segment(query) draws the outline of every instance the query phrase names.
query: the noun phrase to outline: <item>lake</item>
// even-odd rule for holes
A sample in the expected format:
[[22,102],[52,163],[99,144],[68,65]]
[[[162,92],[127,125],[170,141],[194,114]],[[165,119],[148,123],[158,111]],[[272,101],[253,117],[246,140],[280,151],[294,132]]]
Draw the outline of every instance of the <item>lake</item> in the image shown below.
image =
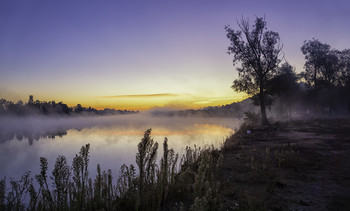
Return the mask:
[[0,117],[0,177],[20,179],[21,175],[28,170],[32,172],[32,177],[40,172],[40,166],[39,157],[47,157],[49,164],[49,174],[50,176],[55,162],[58,155],[63,155],[67,157],[69,164],[71,164],[73,157],[78,154],[81,147],[90,142],[90,159],[89,168],[90,176],[94,179],[96,172],[96,167],[99,162],[102,170],[112,169],[114,178],[118,177],[120,166],[124,163],[128,165],[135,164],[135,157],[137,150],[137,145],[142,138],[145,130],[152,128],[152,137],[154,141],[159,143],[158,158],[161,157],[163,140],[167,136],[169,146],[181,155],[183,153],[186,146],[192,146],[203,147],[207,145],[221,146],[226,138],[232,134],[239,124],[238,119],[228,118],[202,118],[180,117],[155,117],[147,113],[143,114],[139,114],[112,116],[84,117],[59,117],[55,118],[51,117]]

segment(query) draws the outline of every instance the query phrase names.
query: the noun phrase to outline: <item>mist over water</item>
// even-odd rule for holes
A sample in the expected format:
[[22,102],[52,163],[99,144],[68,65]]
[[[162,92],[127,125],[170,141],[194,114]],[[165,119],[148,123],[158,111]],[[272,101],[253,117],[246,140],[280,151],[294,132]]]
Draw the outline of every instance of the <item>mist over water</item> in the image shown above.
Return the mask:
[[[96,167],[99,162],[103,170],[111,169],[115,177],[116,177],[122,164],[134,164],[137,150],[137,145],[143,136],[145,130],[152,127],[152,138],[161,145],[166,136],[168,139],[169,147],[181,154],[186,146],[192,146],[203,147],[206,145],[213,145],[217,147],[221,145],[227,136],[231,135],[238,126],[240,122],[236,119],[230,118],[205,118],[183,117],[155,117],[147,113],[138,113],[140,114],[109,116],[102,116],[58,117],[33,116],[23,117],[0,117],[0,177],[8,177],[19,178],[24,172],[28,170],[32,172],[32,176],[39,173],[40,169],[39,157],[47,157],[49,164],[49,173],[51,174],[55,161],[58,155],[65,155],[70,165],[73,158],[84,144],[90,143],[91,147],[89,169],[92,174],[96,174]],[[89,175],[93,178],[96,175]],[[160,146],[159,157],[161,152]]]

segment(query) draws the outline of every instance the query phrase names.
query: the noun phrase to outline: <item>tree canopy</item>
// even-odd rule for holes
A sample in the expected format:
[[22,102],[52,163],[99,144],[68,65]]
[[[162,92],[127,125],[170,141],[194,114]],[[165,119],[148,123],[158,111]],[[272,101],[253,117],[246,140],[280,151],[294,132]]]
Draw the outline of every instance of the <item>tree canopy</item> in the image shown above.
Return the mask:
[[248,19],[242,19],[237,22],[239,29],[235,30],[229,26],[224,26],[227,33],[227,37],[230,41],[230,44],[228,48],[228,53],[233,55],[233,63],[238,73],[238,79],[234,80],[232,87],[235,91],[244,92],[252,96],[257,96],[256,104],[260,105],[262,124],[268,124],[266,113],[266,109],[269,99],[267,91],[269,79],[270,81],[276,72],[276,69],[281,61],[281,51],[283,46],[278,33],[276,32],[267,30],[265,18],[259,18],[257,17],[253,25],[251,25]]
[[345,60],[346,54],[340,51],[332,49],[330,45],[323,43],[316,39],[305,41],[301,49],[302,52],[305,56],[306,61],[304,66],[305,70],[304,76],[309,88],[315,89],[336,87],[342,85],[342,75],[345,73],[341,71],[345,64],[342,60]]

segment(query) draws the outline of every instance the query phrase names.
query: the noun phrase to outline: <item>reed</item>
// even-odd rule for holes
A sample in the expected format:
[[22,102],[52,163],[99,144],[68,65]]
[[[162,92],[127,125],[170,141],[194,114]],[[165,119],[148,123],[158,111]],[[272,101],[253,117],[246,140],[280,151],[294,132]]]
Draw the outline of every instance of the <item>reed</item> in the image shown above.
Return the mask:
[[[215,173],[222,158],[221,152],[213,147],[197,148],[186,147],[186,152],[179,161],[179,156],[173,149],[168,147],[168,138],[164,139],[162,156],[157,164],[158,144],[151,137],[151,129],[147,129],[139,143],[136,158],[136,166],[122,164],[119,174],[115,185],[111,169],[104,171],[98,163],[96,170],[97,174],[95,179],[90,178],[88,168],[90,157],[90,144],[81,147],[80,152],[74,156],[71,167],[65,156],[61,155],[57,157],[53,170],[49,176],[48,169],[48,159],[40,157],[40,174],[34,176],[38,185],[34,185],[29,171],[25,173],[19,181],[10,178],[10,188],[6,187],[6,178],[0,179],[0,210],[7,210],[175,210],[214,210],[220,207],[218,193],[220,183],[215,180]],[[179,190],[184,190],[183,196],[189,196],[188,200],[175,196]]]

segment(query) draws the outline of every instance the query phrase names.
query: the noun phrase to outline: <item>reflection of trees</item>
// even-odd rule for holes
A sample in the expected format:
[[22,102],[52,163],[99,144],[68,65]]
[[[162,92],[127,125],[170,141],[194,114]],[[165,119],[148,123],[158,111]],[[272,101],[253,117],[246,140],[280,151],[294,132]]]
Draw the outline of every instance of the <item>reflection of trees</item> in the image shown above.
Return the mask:
[[0,99],[0,115],[13,115],[24,116],[37,114],[46,115],[75,115],[79,114],[79,115],[83,114],[94,115],[113,115],[128,114],[137,113],[137,111],[121,110],[110,109],[98,110],[94,108],[89,107],[89,108],[84,107],[80,104],[74,107],[68,107],[68,105],[61,102],[56,103],[55,101],[44,101],[34,100],[33,95],[30,95],[27,103],[25,104],[21,99],[17,103],[4,99]]
[[19,131],[4,131],[0,132],[0,144],[9,141],[16,139],[17,141],[21,141],[24,139],[28,139],[29,145],[32,145],[35,139],[35,141],[37,141],[42,138],[46,138],[55,139],[56,137],[60,137],[60,138],[67,134],[67,130],[59,129],[60,130],[51,131],[39,132]]

